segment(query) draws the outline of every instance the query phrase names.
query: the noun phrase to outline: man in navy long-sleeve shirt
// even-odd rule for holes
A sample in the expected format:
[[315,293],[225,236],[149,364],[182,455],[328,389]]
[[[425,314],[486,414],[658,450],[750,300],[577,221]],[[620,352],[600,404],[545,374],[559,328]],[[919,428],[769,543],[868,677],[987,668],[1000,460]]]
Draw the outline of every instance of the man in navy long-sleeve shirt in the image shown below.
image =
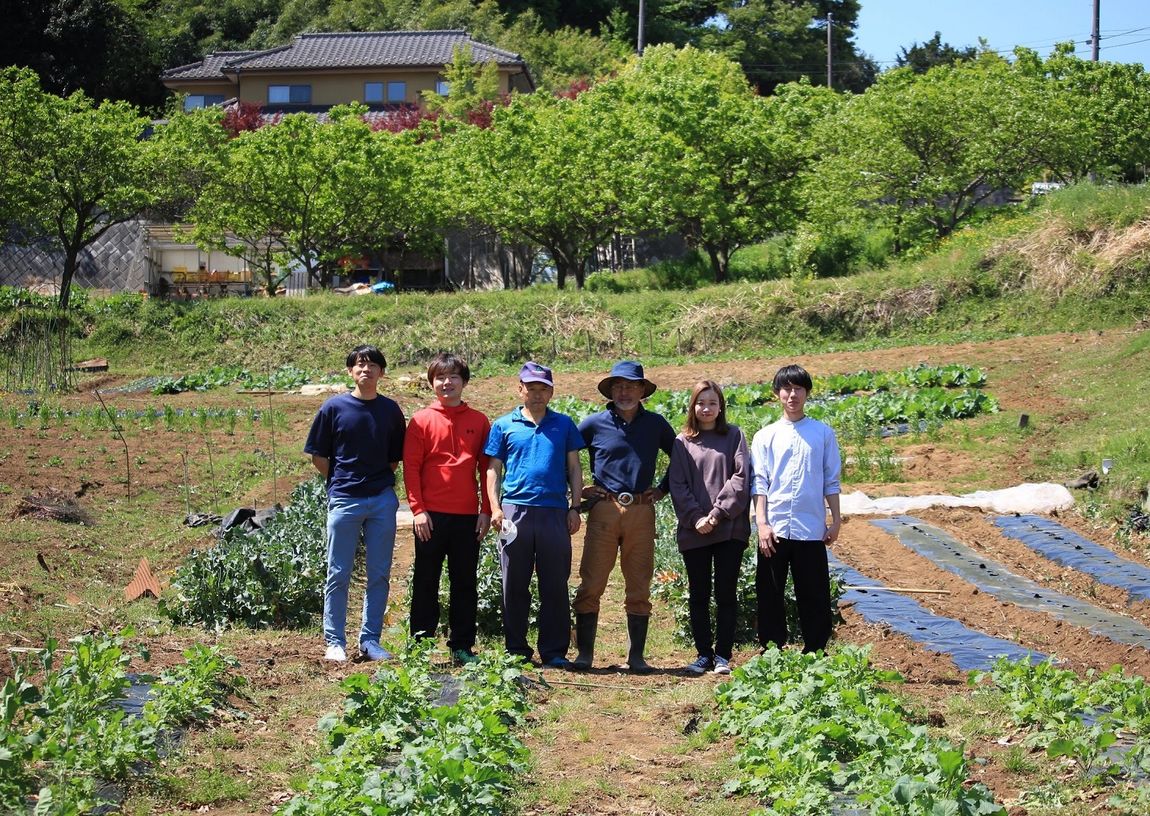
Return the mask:
[[582,670],[592,667],[600,601],[618,553],[625,584],[625,601],[629,639],[628,666],[632,672],[648,674],[651,670],[643,655],[651,610],[650,591],[654,568],[655,503],[669,491],[666,474],[657,487],[652,487],[660,449],[670,455],[676,433],[662,415],[646,410],[640,402],[656,391],[656,385],[645,378],[641,364],[623,360],[614,365],[609,375],[599,383],[599,392],[609,399],[606,410],[590,416],[578,426],[589,452],[593,484],[583,489],[583,498],[591,502],[580,566],[580,583],[574,601],[578,655],[573,666]]

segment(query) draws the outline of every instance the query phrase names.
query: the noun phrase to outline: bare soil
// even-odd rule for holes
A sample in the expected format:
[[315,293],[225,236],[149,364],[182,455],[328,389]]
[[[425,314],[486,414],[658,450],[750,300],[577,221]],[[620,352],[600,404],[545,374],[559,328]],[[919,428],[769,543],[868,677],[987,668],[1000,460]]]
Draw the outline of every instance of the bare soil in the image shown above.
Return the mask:
[[[131,578],[141,551],[153,552],[153,568],[163,582],[190,547],[209,541],[205,533],[183,530],[178,523],[188,509],[208,510],[208,490],[189,497],[189,485],[210,485],[209,454],[217,461],[246,454],[253,462],[275,460],[280,477],[253,491],[226,497],[226,508],[279,502],[308,470],[299,449],[320,398],[276,394],[269,403],[286,417],[273,433],[265,424],[240,421],[233,434],[165,430],[160,420],[151,429],[127,428],[129,486],[123,445],[107,431],[80,430],[73,423],[6,427],[7,452],[0,457],[0,508],[13,544],[0,560],[0,643],[10,646],[40,645],[45,633],[22,623],[44,607],[87,608],[83,618],[92,628],[124,617],[115,593]],[[727,741],[692,741],[692,734],[715,715],[710,692],[721,678],[688,676],[681,669],[695,654],[670,640],[668,610],[656,608],[648,653],[658,672],[642,678],[620,668],[627,649],[620,580],[615,573],[604,606],[595,670],[586,674],[545,673],[527,737],[536,758],[519,805],[523,814],[616,814],[745,813],[755,804],[721,794],[734,748]],[[190,641],[219,641],[237,658],[251,685],[243,706],[251,717],[220,726],[236,736],[235,747],[209,747],[208,737],[192,737],[189,777],[210,768],[247,781],[251,793],[237,801],[185,799],[177,810],[229,814],[272,812],[321,747],[315,729],[316,718],[339,705],[338,679],[369,666],[325,664],[316,632],[208,633],[157,626],[143,636],[157,664],[176,661]],[[1061,423],[1082,414],[1083,405],[1068,396],[1071,374],[1058,365],[1063,352],[1102,351],[1126,340],[1116,333],[1095,333],[806,356],[803,361],[815,375],[869,369],[891,370],[920,362],[977,364],[988,372],[987,389],[1008,413],[1046,418],[1008,452],[945,440],[903,444],[905,482],[892,485],[852,485],[871,495],[910,495],[1016,484],[1034,477],[1032,452],[1044,449]],[[871,578],[898,586],[945,590],[949,594],[917,596],[926,607],[983,631],[1054,655],[1076,670],[1118,665],[1150,678],[1150,650],[1112,642],[1070,625],[999,602],[910,551],[863,518],[850,518],[835,549],[840,557]],[[1149,624],[1150,604],[1128,604],[1125,594],[1047,561],[999,533],[982,512],[932,509],[919,516],[1030,579]],[[867,625],[848,607],[837,640],[871,644],[874,662],[904,675],[903,693],[924,711],[928,722],[946,723],[948,702],[968,692],[964,676],[946,656],[932,653],[881,626]],[[704,377],[730,383],[766,381],[786,359],[764,359],[648,368],[647,375],[663,389],[683,389]],[[212,407],[266,410],[269,397],[215,392],[157,397],[149,394],[107,394],[109,406],[129,410]],[[95,529],[14,514],[22,497],[52,490],[71,496],[97,519]],[[467,392],[470,403],[493,416],[514,405],[514,377],[473,380]],[[412,543],[410,530],[400,530],[393,575],[394,623],[402,628]],[[1019,794],[1019,779],[993,761],[980,766],[978,776],[1008,803]],[[602,373],[559,373],[556,392],[595,400]],[[113,511],[129,520],[134,508],[152,518],[145,542],[129,527],[114,541],[99,520]],[[392,380],[394,393],[408,414],[430,398],[415,376]],[[80,393],[57,400],[63,408],[92,408],[92,389],[119,383],[113,376],[89,382]],[[1072,515],[1058,520],[1104,545],[1115,546],[1113,536]],[[991,755],[1002,747],[993,738],[967,746],[972,755]],[[172,799],[158,796],[150,812],[173,812]],[[22,408],[27,398],[3,394],[0,406]],[[94,584],[106,588],[104,603],[91,601]],[[746,649],[735,656],[736,665],[755,655]],[[149,812],[145,795],[136,812]]]

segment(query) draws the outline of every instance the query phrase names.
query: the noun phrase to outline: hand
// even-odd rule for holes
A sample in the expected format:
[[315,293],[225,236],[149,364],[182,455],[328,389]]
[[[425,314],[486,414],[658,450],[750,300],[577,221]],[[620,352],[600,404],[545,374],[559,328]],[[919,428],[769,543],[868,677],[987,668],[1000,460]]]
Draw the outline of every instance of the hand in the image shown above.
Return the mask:
[[757,528],[759,540],[759,551],[766,557],[770,557],[775,553],[777,544],[777,538],[774,531],[769,524],[763,523],[759,523]]
[[651,488],[643,493],[641,496],[641,502],[653,504],[657,503],[665,494],[657,488]]
[[428,513],[424,512],[413,515],[413,521],[415,536],[419,541],[426,542],[430,540],[433,528],[433,524]]
[[567,514],[567,527],[569,534],[574,534],[579,530],[581,523],[581,519],[578,509],[570,508]]
[[597,501],[607,498],[608,492],[602,487],[591,484],[583,487],[581,491],[581,499],[588,501]]
[[480,513],[477,518],[476,531],[477,540],[481,540],[486,536],[492,525],[492,516],[489,514]]
[[494,529],[497,535],[501,534],[504,518],[504,514],[500,507],[492,510],[490,518],[490,527]]
[[714,531],[717,525],[715,521],[709,516],[704,516],[695,523],[696,532],[702,535],[707,535]]
[[837,540],[841,529],[841,520],[835,519],[828,527],[824,539],[825,544],[829,546]]

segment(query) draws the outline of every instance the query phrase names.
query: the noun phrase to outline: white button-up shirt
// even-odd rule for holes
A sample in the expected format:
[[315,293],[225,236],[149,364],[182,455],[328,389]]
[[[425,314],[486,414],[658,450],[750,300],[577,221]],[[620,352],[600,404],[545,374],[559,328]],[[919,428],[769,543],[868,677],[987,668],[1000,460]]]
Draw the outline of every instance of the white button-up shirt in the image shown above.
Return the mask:
[[838,445],[833,430],[823,422],[807,417],[792,423],[784,417],[755,433],[751,447],[753,475],[751,492],[753,496],[767,496],[767,522],[779,538],[811,541],[822,540],[827,530],[825,496],[839,494],[841,462]]

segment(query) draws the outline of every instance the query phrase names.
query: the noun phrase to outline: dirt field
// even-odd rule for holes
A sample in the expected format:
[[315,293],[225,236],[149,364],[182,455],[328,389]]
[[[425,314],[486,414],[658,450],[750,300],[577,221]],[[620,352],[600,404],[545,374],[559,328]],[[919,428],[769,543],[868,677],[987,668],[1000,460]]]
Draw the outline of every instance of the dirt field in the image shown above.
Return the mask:
[[[145,553],[163,581],[190,547],[206,539],[179,524],[186,511],[280,502],[307,470],[299,449],[320,398],[276,394],[269,403],[283,418],[273,429],[265,422],[240,419],[232,430],[170,430],[157,418],[149,429],[133,423],[125,431],[128,453],[109,431],[33,422],[5,428],[9,442],[0,458],[0,505],[12,545],[0,562],[0,641],[9,646],[40,646],[46,619],[75,629],[51,633],[64,638],[83,628],[159,618],[145,600],[128,611],[116,597]],[[648,653],[660,672],[636,678],[618,669],[627,649],[618,574],[603,612],[596,670],[584,675],[548,672],[551,687],[538,689],[529,741],[536,758],[521,809],[528,814],[646,814],[746,812],[754,803],[724,797],[719,790],[732,752],[728,743],[690,745],[690,732],[710,714],[709,692],[717,677],[689,678],[679,669],[695,656],[669,639],[669,613],[657,608]],[[905,483],[849,486],[872,495],[907,495],[1008,486],[1036,478],[1033,453],[1048,444],[1060,425],[1087,409],[1071,395],[1079,385],[1060,363],[1061,355],[1103,353],[1125,339],[1112,333],[1021,338],[994,342],[813,355],[802,360],[815,375],[870,369],[892,370],[920,362],[977,364],[987,371],[987,391],[999,399],[1004,414],[1040,417],[1033,432],[1009,446],[959,445],[957,431],[936,442],[904,445]],[[227,814],[271,812],[316,751],[315,720],[339,702],[335,680],[366,667],[325,665],[317,633],[240,633],[220,636],[251,681],[250,718],[220,726],[235,736],[236,747],[209,747],[193,738],[192,769],[209,769],[244,780],[249,793],[237,801],[182,801],[180,809]],[[835,549],[839,557],[869,577],[894,585],[947,591],[918,599],[931,610],[993,635],[1061,657],[1071,669],[1105,668],[1116,663],[1150,678],[1150,650],[1117,644],[1046,616],[1001,603],[907,550],[864,518],[850,518]],[[979,510],[934,510],[918,515],[1040,584],[1150,623],[1150,606],[1127,606],[1125,595],[1044,560],[998,533]],[[872,644],[875,663],[903,673],[907,697],[945,721],[948,701],[965,687],[965,678],[946,657],[930,653],[882,627],[867,625],[848,607],[838,640]],[[767,380],[783,359],[648,368],[647,376],[666,389],[688,388],[700,377],[733,383]],[[214,407],[263,412],[269,397],[216,392],[158,397],[148,394],[107,394],[108,406],[128,411]],[[51,490],[73,497],[97,522],[88,528],[17,514],[21,497]],[[192,640],[215,641],[215,635],[154,624],[144,636],[157,663],[171,661]],[[470,403],[494,416],[513,406],[513,377],[473,381],[467,394]],[[400,530],[392,593],[400,624],[406,608],[403,593],[411,557],[411,531]],[[556,392],[596,400],[599,374],[558,372]],[[1017,780],[993,761],[979,765],[979,775],[1004,802],[1018,797]],[[91,390],[121,384],[114,375],[85,383],[83,392],[53,402],[68,410],[95,405]],[[391,389],[408,413],[430,398],[428,392],[393,378]],[[1072,514],[1058,520],[1101,544],[1113,545],[1112,536]],[[258,488],[219,496],[230,484],[250,483],[252,473],[267,473]],[[171,801],[144,797],[137,806],[164,813]],[[6,394],[2,409],[21,408],[28,399]],[[57,617],[31,614],[56,604]],[[967,745],[969,752],[994,751],[992,745]],[[735,655],[736,665],[754,655],[749,651]],[[269,771],[268,755],[284,760]],[[230,468],[216,472],[209,458]],[[116,531],[100,521],[115,517]]]

